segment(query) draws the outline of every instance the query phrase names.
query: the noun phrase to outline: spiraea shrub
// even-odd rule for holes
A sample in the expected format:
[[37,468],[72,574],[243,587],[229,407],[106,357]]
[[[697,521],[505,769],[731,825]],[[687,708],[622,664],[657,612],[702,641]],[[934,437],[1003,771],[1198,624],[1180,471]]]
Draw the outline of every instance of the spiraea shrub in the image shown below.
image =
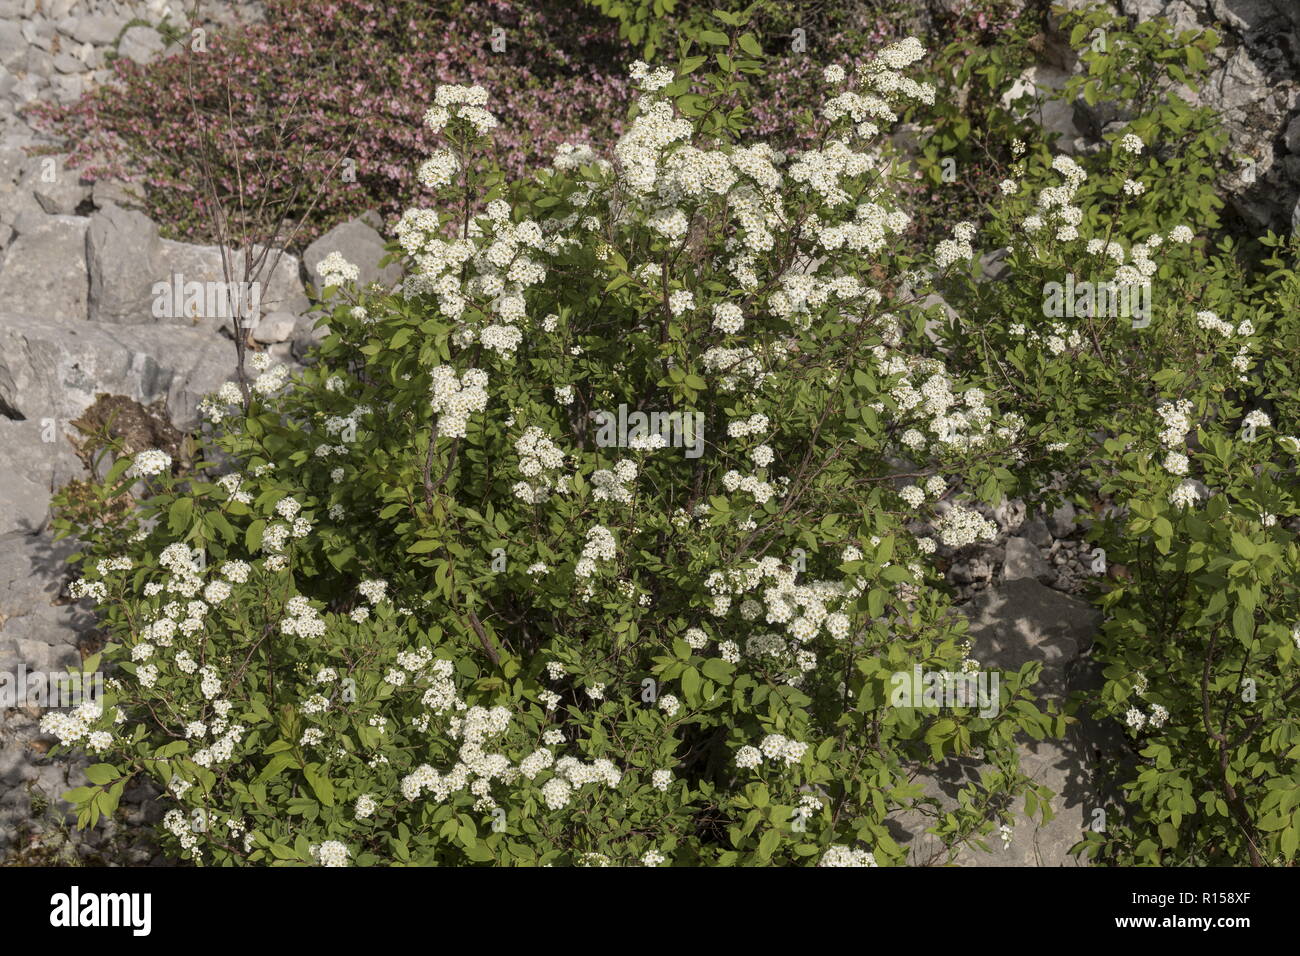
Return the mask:
[[1113,124],[1097,152],[1072,158],[1014,141],[981,252],[1000,250],[994,281],[953,253],[935,281],[958,318],[936,324],[936,335],[957,374],[986,385],[1001,404],[1022,413],[1034,450],[1013,468],[1020,496],[1042,510],[1067,497],[1088,517],[1096,597],[1106,616],[1094,653],[1104,681],[1091,703],[1098,714],[1122,727],[1131,749],[1117,758],[1107,781],[1119,798],[1095,797],[1089,829],[1078,848],[1099,862],[1152,865],[1291,864],[1300,841],[1299,726],[1300,618],[1297,480],[1296,244],[1270,236],[1254,245],[1219,237],[1219,179],[1235,165],[1225,153],[1226,138],[1209,110],[1193,107],[1180,96],[1180,84],[1204,72],[1206,37],[1157,21],[1127,31],[1125,21],[1101,11],[1072,12],[1064,23],[1087,68],[1068,87],[1088,103],[1119,102],[1130,121]]
[[[99,757],[76,800],[87,823],[112,810],[127,780],[148,774],[166,791],[165,838],[181,857],[205,863],[634,864],[897,864],[906,856],[885,821],[911,808],[953,849],[1008,822],[1022,795],[1045,807],[1018,768],[1014,737],[1061,731],[1065,718],[1040,711],[1028,691],[1038,665],[1001,675],[984,707],[897,707],[894,673],[974,671],[963,621],[931,579],[928,555],[990,534],[990,524],[956,493],[960,482],[997,488],[1023,432],[1024,418],[904,347],[905,323],[883,300],[909,263],[894,251],[909,218],[891,199],[891,169],[872,147],[903,102],[935,96],[906,72],[924,53],[912,40],[882,50],[851,77],[832,69],[819,149],[792,156],[737,141],[732,103],[745,89],[739,77],[718,71],[709,97],[684,92],[705,57],[688,56],[674,69],[633,68],[638,94],[628,132],[607,151],[562,148],[551,167],[508,187],[495,170],[489,92],[478,87],[441,86],[424,119],[441,144],[417,172],[428,202],[404,213],[396,236],[410,273],[398,292],[354,288],[349,264],[334,256],[320,265],[330,330],[314,365],[297,377],[259,362],[246,394],[233,382],[210,400],[207,460],[181,481],[160,454],[120,458],[102,488],[107,496],[135,486],[140,506],[124,520],[75,529],[87,544],[79,594],[93,595],[114,638],[104,657],[118,669],[102,707],[50,718],[50,730]],[[958,754],[981,756],[987,767],[942,814],[913,779],[919,768]],[[734,70],[758,70],[743,33],[721,52]],[[929,534],[912,534],[911,521],[945,508]]]
[[[152,777],[167,806],[161,836],[181,859],[215,865],[898,865],[910,859],[898,828],[929,829],[940,863],[971,842],[988,849],[1026,813],[1047,817],[1049,793],[1019,770],[1017,741],[1064,733],[1069,716],[1032,695],[1039,664],[1004,673],[980,662],[939,570],[941,561],[996,534],[989,507],[1014,494],[1041,509],[1068,495],[1089,511],[1095,547],[1126,576],[1098,577],[1095,597],[1109,613],[1096,651],[1107,673],[1091,709],[1123,726],[1132,745],[1117,803],[1079,846],[1099,862],[1290,861],[1295,856],[1296,502],[1294,369],[1277,369],[1266,336],[1295,339],[1293,249],[1279,247],[1257,275],[1205,247],[1209,159],[1176,184],[1162,179],[1164,125],[1184,122],[1178,107],[1143,113],[1092,156],[1054,156],[1038,141],[1005,144],[1011,160],[985,222],[958,222],[933,249],[914,253],[900,193],[912,174],[883,143],[900,116],[922,117],[944,93],[915,78],[925,51],[910,39],[823,72],[824,98],[805,133],[817,147],[785,154],[746,136],[748,79],[763,68],[757,43],[735,15],[701,53],[684,43],[675,69],[635,64],[627,132],[607,147],[561,147],[550,166],[520,180],[500,175],[489,90],[442,85],[423,118],[437,145],[415,174],[424,191],[395,229],[407,276],[397,290],[355,287],[356,269],[336,255],[319,265],[327,335],[305,372],[258,361],[210,399],[201,459],[181,475],[162,451],[118,455],[97,494],[135,505],[61,523],[84,544],[76,595],[95,598],[111,643],[86,665],[113,669],[104,701],[47,718],[47,731],[95,756],[88,785],[71,793],[85,824],[113,811],[128,781]],[[1113,315],[1074,298],[1083,281],[1123,286],[1132,315]],[[924,783],[942,763],[980,766],[948,801]],[[928,687],[984,686],[980,700],[908,696],[921,672]],[[938,291],[953,307],[948,319],[921,304]]]

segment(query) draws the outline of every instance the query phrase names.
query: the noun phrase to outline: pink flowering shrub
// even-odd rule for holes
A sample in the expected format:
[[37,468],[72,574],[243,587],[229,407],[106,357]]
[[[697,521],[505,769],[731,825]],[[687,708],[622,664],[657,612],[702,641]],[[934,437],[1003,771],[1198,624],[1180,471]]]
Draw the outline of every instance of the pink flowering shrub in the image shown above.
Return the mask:
[[[209,239],[208,202],[195,157],[207,156],[216,168],[218,195],[232,203],[239,196],[249,216],[285,215],[290,224],[301,218],[315,198],[306,241],[343,219],[371,207],[393,215],[416,188],[412,170],[431,142],[419,122],[439,83],[485,83],[497,91],[509,121],[495,145],[501,166],[509,176],[553,152],[558,142],[617,132],[624,116],[626,83],[612,26],[578,6],[493,0],[444,3],[342,0],[321,4],[268,0],[265,21],[227,35],[209,36],[206,52],[185,51],[142,67],[124,58],[114,63],[121,86],[104,86],[71,106],[45,105],[35,111],[39,121],[74,144],[73,161],[92,177],[134,175],[145,184],[149,214],[173,235]],[[232,157],[238,150],[246,171],[241,182]]]

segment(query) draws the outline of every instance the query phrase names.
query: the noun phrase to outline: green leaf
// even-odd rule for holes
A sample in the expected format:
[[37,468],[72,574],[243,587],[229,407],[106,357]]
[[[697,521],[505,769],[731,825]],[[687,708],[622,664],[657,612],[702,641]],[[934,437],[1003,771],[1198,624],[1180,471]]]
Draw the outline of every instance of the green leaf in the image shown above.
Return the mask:
[[681,679],[682,690],[688,704],[693,706],[698,705],[700,700],[699,695],[701,683],[700,673],[693,667],[689,667],[684,672]]
[[260,773],[256,779],[260,782],[275,778],[290,766],[296,763],[295,759],[290,752],[282,752],[274,755],[267,765]]
[[128,456],[124,456],[115,460],[105,479],[105,484],[111,486],[121,479],[126,470],[132,465],[133,461],[132,457]]
[[118,771],[112,764],[93,764],[87,768],[85,772],[87,777],[92,783],[100,785],[105,785],[117,779],[120,775]]
[[730,684],[735,670],[731,664],[719,658],[711,658],[702,665],[701,670],[705,676],[721,684]]
[[323,806],[330,807],[334,806],[334,791],[332,783],[317,764],[309,764],[304,770],[304,775],[319,801]]
[[188,530],[194,509],[194,500],[189,497],[180,497],[173,502],[168,512],[168,531],[174,535],[179,535]]
[[1233,634],[1244,644],[1249,644],[1254,635],[1254,620],[1253,609],[1243,604],[1238,604],[1233,613]]
[[1161,840],[1162,846],[1166,848],[1173,848],[1177,846],[1178,840],[1178,831],[1170,822],[1163,822],[1158,825],[1158,830]]

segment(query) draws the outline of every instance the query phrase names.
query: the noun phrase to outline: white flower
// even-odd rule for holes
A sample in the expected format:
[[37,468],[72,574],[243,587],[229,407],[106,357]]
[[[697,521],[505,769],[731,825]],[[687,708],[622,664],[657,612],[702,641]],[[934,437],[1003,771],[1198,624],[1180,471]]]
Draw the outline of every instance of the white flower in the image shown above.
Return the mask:
[[349,852],[345,844],[337,841],[327,841],[310,848],[311,854],[322,867],[342,867],[347,865]]
[[1189,480],[1183,482],[1172,491],[1168,498],[1170,503],[1179,508],[1185,508],[1195,504],[1201,497],[1195,483]]
[[541,793],[543,800],[550,809],[562,809],[568,804],[572,790],[572,785],[562,777],[556,776],[548,780],[541,788]]
[[322,280],[322,284],[326,287],[343,284],[345,282],[359,282],[359,270],[357,266],[347,261],[339,251],[333,251],[317,264],[316,271]]
[[459,169],[459,163],[455,156],[450,150],[442,149],[434,152],[419,168],[417,172],[417,179],[425,188],[433,189],[450,184]]
[[1256,409],[1247,414],[1243,420],[1243,425],[1258,428],[1265,428],[1270,427],[1271,423],[1270,416],[1261,410]]
[[1119,143],[1120,148],[1132,154],[1138,154],[1142,152],[1144,144],[1140,137],[1132,133],[1127,133],[1121,139]]
[[732,334],[739,332],[744,324],[741,308],[733,303],[723,302],[715,305],[713,309],[714,320],[713,327],[725,333]]
[[692,292],[684,290],[679,290],[670,294],[668,300],[669,310],[674,317],[679,316],[695,308],[695,300]]
[[1171,474],[1178,476],[1184,476],[1188,473],[1189,465],[1189,459],[1185,454],[1175,451],[1169,451],[1166,456],[1163,463],[1163,468]]
[[837,844],[827,848],[818,864],[819,867],[878,867],[872,852]]
[[914,485],[909,485],[899,491],[899,495],[911,508],[918,508],[925,500],[925,492],[921,487]]
[[372,815],[377,808],[377,803],[373,795],[369,794],[364,794],[356,799],[354,814],[354,818],[358,820],[366,819]]
[[149,477],[157,475],[169,470],[172,465],[172,458],[166,453],[156,448],[139,452],[135,457],[132,464],[127,470],[126,475],[130,477]]

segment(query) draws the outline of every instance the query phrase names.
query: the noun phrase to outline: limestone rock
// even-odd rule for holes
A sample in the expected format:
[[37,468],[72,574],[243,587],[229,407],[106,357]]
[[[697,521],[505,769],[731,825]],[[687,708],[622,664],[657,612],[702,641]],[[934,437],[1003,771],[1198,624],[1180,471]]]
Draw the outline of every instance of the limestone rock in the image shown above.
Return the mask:
[[87,277],[85,247],[88,218],[58,215],[46,217],[43,222],[22,218],[16,227],[19,233],[9,248],[0,272],[0,302],[9,312],[83,321],[87,315]]

